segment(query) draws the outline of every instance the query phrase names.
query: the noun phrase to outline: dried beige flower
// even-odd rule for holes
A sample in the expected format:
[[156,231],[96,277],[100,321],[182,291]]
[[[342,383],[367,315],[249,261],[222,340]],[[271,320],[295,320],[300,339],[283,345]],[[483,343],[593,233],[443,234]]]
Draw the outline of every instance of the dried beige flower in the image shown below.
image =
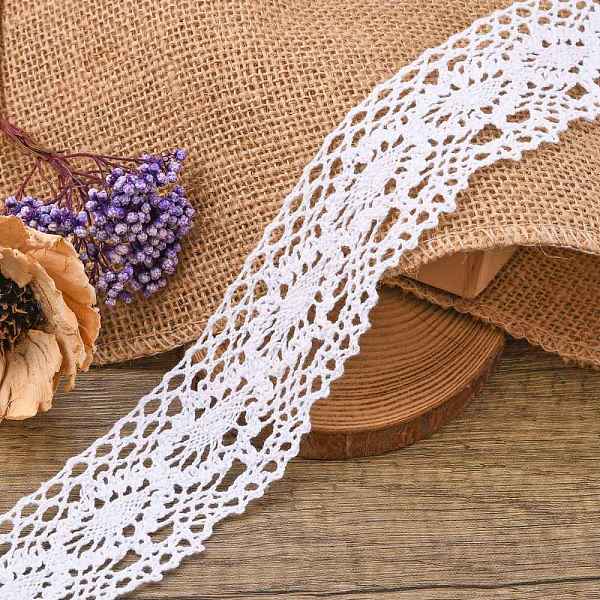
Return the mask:
[[[96,300],[95,291],[89,282],[82,263],[72,245],[62,237],[41,233],[24,225],[17,217],[0,217],[0,275],[15,291],[10,298],[0,298],[0,323],[5,325],[0,331],[0,343],[4,340],[4,348],[0,345],[0,416],[9,419],[26,419],[51,408],[53,395],[62,376],[66,378],[65,388],[70,391],[74,386],[77,370],[88,370],[92,360],[94,345],[100,328],[100,316],[95,306]],[[8,311],[11,300],[21,303]],[[14,315],[22,315],[20,320],[14,322]],[[5,322],[9,317],[13,319],[10,323]]]

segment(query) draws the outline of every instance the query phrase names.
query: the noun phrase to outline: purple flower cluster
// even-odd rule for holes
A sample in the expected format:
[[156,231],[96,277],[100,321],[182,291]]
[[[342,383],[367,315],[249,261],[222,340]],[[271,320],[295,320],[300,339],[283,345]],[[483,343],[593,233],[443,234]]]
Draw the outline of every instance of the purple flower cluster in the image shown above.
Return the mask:
[[195,212],[187,199],[183,188],[175,184],[186,156],[186,151],[179,149],[165,155],[144,155],[130,167],[113,166],[97,187],[89,187],[82,211],[75,211],[56,202],[47,204],[28,195],[20,199],[13,197],[6,199],[5,209],[8,214],[16,215],[28,225],[41,231],[69,237],[77,248],[92,282],[103,296],[106,304],[112,307],[118,301],[131,302],[137,292],[147,298],[166,286],[168,277],[175,272],[181,247],[180,241],[190,230]]
[[30,196],[26,196],[19,200],[12,196],[5,200],[5,210],[7,214],[19,217],[28,226],[43,232],[67,237],[79,234],[79,237],[84,237],[87,233],[86,226],[88,222],[88,214],[84,211],[77,213],[65,207],[61,207],[56,203],[44,204],[43,200]]

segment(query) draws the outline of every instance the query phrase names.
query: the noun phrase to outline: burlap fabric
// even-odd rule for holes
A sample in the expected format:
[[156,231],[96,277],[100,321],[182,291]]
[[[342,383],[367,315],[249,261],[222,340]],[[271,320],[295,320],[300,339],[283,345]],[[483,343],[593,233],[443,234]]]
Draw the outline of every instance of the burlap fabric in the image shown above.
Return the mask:
[[[106,363],[161,352],[197,337],[248,253],[325,136],[370,89],[428,48],[439,43],[480,16],[508,4],[501,0],[406,0],[402,2],[374,0],[269,1],[79,0],[5,0],[2,18],[2,107],[8,116],[51,146],[92,149],[101,153],[132,154],[183,146],[191,152],[183,180],[200,214],[186,247],[179,273],[166,291],[147,302],[106,312],[96,361]],[[600,255],[600,126],[579,124],[566,134],[560,146],[544,148],[518,163],[499,163],[474,177],[471,188],[460,197],[460,211],[447,218],[401,266],[405,271],[457,250],[513,244],[566,246]],[[438,294],[428,297],[484,317],[572,359],[600,364],[600,315],[597,309],[599,258],[572,259],[577,268],[556,268],[557,263],[536,259],[547,255],[530,252],[511,262],[508,287],[489,302],[487,313]],[[28,168],[24,158],[2,140],[0,147],[0,193],[12,193]],[[552,309],[541,313],[539,298],[553,299]],[[576,298],[566,293],[578,289]]]
[[392,277],[390,283],[441,306],[467,313],[500,327],[515,337],[525,338],[549,351],[559,353],[565,360],[574,362],[580,365],[600,367],[600,304],[597,299],[600,288],[600,261],[598,257],[560,248],[520,248],[508,264],[481,295],[474,299],[465,299],[439,290],[405,277]]

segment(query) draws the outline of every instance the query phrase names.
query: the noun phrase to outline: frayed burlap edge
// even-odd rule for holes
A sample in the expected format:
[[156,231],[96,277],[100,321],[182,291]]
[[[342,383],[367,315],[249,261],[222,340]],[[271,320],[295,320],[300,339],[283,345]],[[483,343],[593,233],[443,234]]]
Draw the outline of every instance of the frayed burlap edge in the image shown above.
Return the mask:
[[[459,251],[472,251],[511,246],[537,247],[543,250],[544,246],[570,249],[598,256],[600,268],[600,231],[578,231],[564,226],[548,225],[543,227],[523,226],[508,226],[501,229],[490,227],[479,227],[470,231],[452,232],[433,235],[422,243],[414,252],[407,254],[399,267],[387,273],[382,281],[384,285],[397,286],[421,298],[446,308],[451,308],[501,328],[514,337],[524,339],[579,365],[600,367],[598,349],[571,339],[556,336],[554,332],[518,317],[511,319],[495,319],[477,305],[415,281],[406,277],[414,274],[423,265]],[[135,336],[121,343],[117,353],[125,360],[158,354],[193,341],[201,335],[210,314],[203,314],[200,319],[152,336]],[[115,348],[112,344],[109,349],[98,347],[95,359],[97,365],[115,362]],[[511,269],[510,262],[506,268]]]
[[[571,285],[589,286],[587,294],[574,289],[572,295],[576,314],[578,301],[581,306],[590,300],[594,302],[594,290],[598,289],[598,281],[586,281],[582,275],[595,273],[595,279],[600,279],[600,254],[597,250],[600,237],[597,232],[577,232],[567,231],[567,236],[556,230],[551,232],[547,230],[541,236],[535,231],[529,231],[529,237],[513,237],[514,232],[493,232],[488,245],[482,242],[464,247],[471,250],[513,245],[522,246],[487,289],[475,299],[462,298],[427,285],[395,272],[386,274],[383,284],[398,287],[409,293],[447,309],[452,309],[500,328],[515,338],[523,339],[548,351],[560,355],[565,362],[579,366],[600,369],[600,337],[597,330],[600,323],[600,310],[597,302],[590,307],[593,317],[589,324],[591,328],[585,340],[562,332],[560,324],[551,321],[545,324],[536,318],[534,306],[536,298],[529,297],[520,306],[506,302],[513,310],[503,306],[502,300],[523,292],[525,296],[532,289],[527,289],[527,276],[535,276],[523,266],[522,255],[528,253],[530,266],[540,263],[540,274],[550,271],[546,263],[561,261],[568,255],[572,261],[563,263],[571,268],[576,260],[577,266],[587,263],[583,270],[569,278],[567,268],[561,279],[561,285],[552,290],[546,286],[543,296],[538,295],[537,300],[544,302],[553,291],[559,296],[569,294]],[[426,264],[426,259],[413,263],[417,265]],[[577,254],[585,247],[585,255]]]
[[570,249],[600,256],[600,232],[592,231],[578,231],[565,225],[539,225],[510,225],[499,228],[490,226],[431,234],[430,239],[424,239],[416,250],[403,256],[401,264],[397,268],[386,273],[384,280],[389,283],[397,275],[413,276],[424,265],[444,257],[460,252],[478,251],[511,246],[551,246]]
[[600,363],[597,357],[598,349],[588,344],[578,343],[572,339],[562,337],[558,338],[549,330],[519,319],[495,319],[476,307],[459,302],[451,295],[406,277],[400,276],[384,282],[388,285],[399,288],[414,295],[419,298],[430,302],[448,310],[455,310],[460,313],[469,315],[498,328],[503,330],[515,339],[523,339],[551,353],[557,354],[568,364],[600,370]]

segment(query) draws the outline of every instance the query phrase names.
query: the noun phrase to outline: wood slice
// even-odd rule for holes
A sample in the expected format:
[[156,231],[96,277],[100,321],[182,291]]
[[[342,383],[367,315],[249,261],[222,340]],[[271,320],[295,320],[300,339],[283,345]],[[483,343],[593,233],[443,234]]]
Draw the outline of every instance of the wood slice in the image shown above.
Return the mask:
[[300,456],[313,459],[344,459],[380,454],[409,445],[433,433],[459,413],[488,377],[504,346],[504,334],[495,328],[452,310],[445,310],[409,295],[396,288],[383,288],[379,302],[372,314],[372,328],[361,338],[361,353],[347,362],[344,376],[333,385],[330,396],[316,403],[311,411],[312,431],[303,439]]
[[516,247],[499,247],[486,250],[454,253],[423,265],[414,276],[415,280],[462,297],[471,299],[477,297],[491,282],[498,273],[509,261],[516,252]]

